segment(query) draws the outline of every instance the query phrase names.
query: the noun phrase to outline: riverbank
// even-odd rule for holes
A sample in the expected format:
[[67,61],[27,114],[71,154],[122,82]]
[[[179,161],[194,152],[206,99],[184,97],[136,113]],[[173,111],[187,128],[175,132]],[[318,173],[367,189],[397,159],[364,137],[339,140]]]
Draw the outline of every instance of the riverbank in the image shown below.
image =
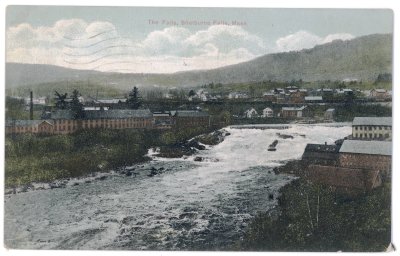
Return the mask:
[[206,128],[188,128],[177,131],[151,131],[127,129],[123,130],[101,130],[81,131],[70,135],[40,136],[28,134],[16,136],[7,136],[5,140],[5,186],[7,190],[16,191],[17,186],[19,191],[24,191],[35,187],[31,183],[47,183],[51,186],[56,187],[62,186],[73,178],[95,176],[99,173],[107,173],[113,170],[121,170],[123,167],[148,162],[151,158],[147,156],[149,149],[155,147],[163,148],[161,157],[179,157],[192,154],[199,150],[205,149],[205,144],[211,145],[223,140],[219,131],[211,131]]
[[[238,242],[233,249],[245,251],[297,251],[320,252],[324,251],[367,252],[382,252],[389,246],[391,239],[391,184],[387,183],[363,195],[353,198],[338,194],[331,188],[320,185],[313,184],[302,178],[298,178],[280,189],[277,209],[259,214],[250,224],[242,241]],[[301,173],[302,161],[292,161],[274,171],[278,173],[289,173],[297,175]]]

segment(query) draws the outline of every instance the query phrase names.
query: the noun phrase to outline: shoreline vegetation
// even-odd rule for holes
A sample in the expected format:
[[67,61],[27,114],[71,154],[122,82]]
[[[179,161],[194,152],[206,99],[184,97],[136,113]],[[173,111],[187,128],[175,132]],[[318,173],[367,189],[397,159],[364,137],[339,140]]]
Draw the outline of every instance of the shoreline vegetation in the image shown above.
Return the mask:
[[206,147],[202,144],[215,145],[223,140],[224,133],[219,130],[215,130],[200,127],[166,131],[150,130],[136,130],[132,129],[118,130],[95,129],[91,130],[84,130],[68,135],[43,136],[39,135],[27,134],[5,137],[5,189],[11,189],[22,186],[31,187],[31,183],[36,182],[50,183],[56,180],[88,176],[94,173],[108,172],[117,169],[142,163],[151,160],[147,155],[149,149],[156,147],[160,149],[157,156],[169,158],[190,155]]
[[260,213],[252,220],[247,229],[243,238],[234,245],[233,250],[246,251],[272,251],[335,252],[339,251],[348,252],[383,252],[390,245],[391,239],[391,182],[385,182],[381,187],[357,196],[350,196],[337,192],[331,187],[315,184],[302,177],[305,165],[301,160],[294,160],[274,169],[274,173],[285,173],[299,177],[281,188],[277,207],[271,211]]

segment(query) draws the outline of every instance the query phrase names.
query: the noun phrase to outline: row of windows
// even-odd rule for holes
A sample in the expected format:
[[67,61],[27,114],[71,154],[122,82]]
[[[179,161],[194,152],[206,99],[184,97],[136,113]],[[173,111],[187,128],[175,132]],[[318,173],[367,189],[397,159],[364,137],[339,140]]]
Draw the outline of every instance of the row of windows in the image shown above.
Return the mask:
[[113,122],[114,123],[109,123],[103,124],[105,123],[97,124],[92,124],[94,123],[88,124],[83,123],[83,128],[123,128],[142,128],[149,124],[149,122],[144,123],[146,122],[136,123],[138,122],[133,123],[129,123],[123,122],[124,123],[118,122],[119,123]]
[[373,126],[355,126],[355,130],[368,130],[370,131],[374,129],[375,130],[391,130],[391,127],[385,126],[384,127],[380,126],[379,127]]
[[370,139],[375,138],[381,138],[379,139],[385,138],[389,138],[389,134],[384,134],[386,135],[381,134],[377,134],[369,133],[367,134],[355,134],[357,135],[354,137],[358,138],[372,138]]
[[37,128],[35,127],[29,127],[23,126],[19,127],[21,126],[17,126],[16,125],[15,130],[19,132],[20,130],[20,132],[27,131],[37,131]]

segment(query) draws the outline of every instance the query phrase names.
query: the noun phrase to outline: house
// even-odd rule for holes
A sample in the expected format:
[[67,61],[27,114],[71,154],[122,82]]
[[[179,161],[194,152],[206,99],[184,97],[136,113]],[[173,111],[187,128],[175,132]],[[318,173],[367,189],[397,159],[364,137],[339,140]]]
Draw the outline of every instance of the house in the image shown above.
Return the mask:
[[298,118],[307,117],[308,115],[308,113],[306,113],[307,106],[303,106],[301,107],[282,107],[281,114],[282,117],[285,118]]
[[175,112],[173,116],[175,125],[179,128],[184,127],[209,127],[210,125],[210,117],[208,113],[202,111],[186,110],[179,110]]
[[264,100],[272,102],[276,102],[277,98],[276,100],[276,95],[273,93],[264,93],[263,96]]
[[334,108],[330,108],[326,110],[324,114],[324,120],[327,121],[331,122],[334,121],[335,110]]
[[369,97],[374,100],[379,101],[384,101],[390,99],[390,95],[387,90],[383,89],[372,89],[370,92]]
[[[46,97],[41,97],[37,98],[34,98],[32,99],[32,103],[35,105],[46,105],[47,101]],[[26,105],[29,105],[30,103],[30,98],[25,98],[24,100]]]
[[244,113],[245,117],[248,118],[254,118],[259,116],[257,112],[254,108],[253,108],[246,110]]
[[289,95],[287,95],[283,92],[279,92],[281,93],[276,94],[276,103],[286,103],[288,101]]
[[20,134],[24,133],[43,134],[52,134],[53,132],[54,126],[54,122],[51,120],[6,120],[6,124],[5,129],[6,134]]
[[355,117],[352,124],[352,138],[359,140],[392,140],[392,117]]
[[267,107],[268,108],[263,109],[263,112],[262,117],[267,118],[273,117],[273,111],[272,109]]
[[250,97],[245,93],[233,92],[231,93],[229,93],[228,98],[231,99],[246,99]]
[[304,103],[305,99],[304,93],[303,93],[298,90],[289,90],[289,102],[293,104]]

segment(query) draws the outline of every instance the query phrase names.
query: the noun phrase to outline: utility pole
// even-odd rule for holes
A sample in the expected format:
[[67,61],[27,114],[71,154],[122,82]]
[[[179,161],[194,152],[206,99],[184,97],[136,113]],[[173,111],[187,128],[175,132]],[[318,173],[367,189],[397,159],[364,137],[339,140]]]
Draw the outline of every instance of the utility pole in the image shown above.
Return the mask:
[[33,120],[33,93],[34,92],[30,91],[30,120]]

